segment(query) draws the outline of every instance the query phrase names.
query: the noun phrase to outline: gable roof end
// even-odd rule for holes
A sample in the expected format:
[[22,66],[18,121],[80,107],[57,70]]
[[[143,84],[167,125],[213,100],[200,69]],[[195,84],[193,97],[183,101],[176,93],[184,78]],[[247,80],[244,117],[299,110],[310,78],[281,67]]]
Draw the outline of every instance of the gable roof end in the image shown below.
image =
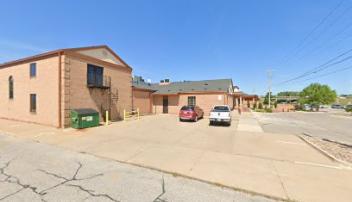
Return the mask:
[[116,54],[111,48],[106,45],[100,45],[96,46],[91,46],[74,48],[56,49],[58,50],[51,51],[36,55],[20,59],[7,62],[0,64],[0,68],[2,68],[14,65],[28,62],[56,55],[60,53],[63,54],[68,53],[73,51],[77,51],[95,49],[104,48],[106,49],[126,66],[127,68],[132,69],[129,65]]

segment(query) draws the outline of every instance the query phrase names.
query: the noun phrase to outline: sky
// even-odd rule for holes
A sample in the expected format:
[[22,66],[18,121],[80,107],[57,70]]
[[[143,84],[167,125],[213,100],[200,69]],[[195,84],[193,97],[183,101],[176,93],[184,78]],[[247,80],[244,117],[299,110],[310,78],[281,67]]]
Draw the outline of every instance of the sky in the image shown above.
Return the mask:
[[[154,82],[168,77],[171,81],[232,78],[235,85],[239,86],[242,91],[263,95],[268,89],[269,80],[268,73],[272,72],[271,84],[273,93],[288,90],[298,91],[314,82],[327,84],[341,94],[352,94],[352,59],[330,66],[323,70],[290,82],[285,82],[321,65],[352,48],[352,0],[242,0],[181,0],[117,1],[99,0],[71,1],[66,0],[54,1],[31,0],[26,1],[14,0],[1,0],[0,5],[0,63],[56,49],[107,44],[133,68],[133,75],[139,75]],[[352,55],[349,51],[344,57]]]

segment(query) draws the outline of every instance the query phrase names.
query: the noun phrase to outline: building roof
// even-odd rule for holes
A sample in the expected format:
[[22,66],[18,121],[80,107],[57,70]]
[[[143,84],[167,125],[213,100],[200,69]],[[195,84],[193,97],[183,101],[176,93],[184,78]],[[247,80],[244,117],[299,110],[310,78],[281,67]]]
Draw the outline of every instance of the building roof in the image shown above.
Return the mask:
[[244,92],[240,91],[238,92],[234,92],[235,97],[236,96],[240,96],[244,98],[254,98],[258,99],[259,98],[258,95],[252,94],[248,94]]
[[134,88],[147,90],[154,91],[156,91],[153,86],[155,85],[153,84],[152,84],[144,82],[139,82],[133,81],[133,84],[132,85]]
[[208,80],[194,81],[190,81],[172,82],[168,84],[158,85],[160,84],[150,84],[146,83],[143,81],[134,81],[132,85],[136,88],[145,89],[156,91],[152,94],[160,95],[167,94],[173,94],[199,92],[217,92],[232,93],[232,79],[218,79],[214,80]]
[[127,67],[131,69],[133,69],[125,62],[110,48],[106,45],[98,45],[96,46],[92,46],[73,48],[58,49],[56,50],[50,51],[40,54],[11,61],[3,63],[0,64],[0,68],[2,68],[10,66],[37,60],[43,58],[56,55],[60,53],[63,54],[68,53],[66,52],[71,52],[85,50],[95,49],[104,48],[106,49],[117,58]]

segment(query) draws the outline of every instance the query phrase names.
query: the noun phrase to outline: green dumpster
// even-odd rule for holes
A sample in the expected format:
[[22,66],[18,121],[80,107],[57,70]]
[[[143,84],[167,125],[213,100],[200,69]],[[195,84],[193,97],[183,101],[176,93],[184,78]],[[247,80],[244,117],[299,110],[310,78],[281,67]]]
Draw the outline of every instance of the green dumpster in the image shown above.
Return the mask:
[[99,114],[96,110],[88,108],[82,108],[78,109],[72,109],[71,112],[71,127],[74,128],[80,129],[83,128],[94,127],[99,125]]

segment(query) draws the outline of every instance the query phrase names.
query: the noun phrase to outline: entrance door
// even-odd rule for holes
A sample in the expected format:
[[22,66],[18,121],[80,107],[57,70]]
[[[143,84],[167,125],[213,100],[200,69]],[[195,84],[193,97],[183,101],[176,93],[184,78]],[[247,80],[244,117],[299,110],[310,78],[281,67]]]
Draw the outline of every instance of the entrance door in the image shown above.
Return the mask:
[[163,113],[168,113],[168,96],[163,96]]

